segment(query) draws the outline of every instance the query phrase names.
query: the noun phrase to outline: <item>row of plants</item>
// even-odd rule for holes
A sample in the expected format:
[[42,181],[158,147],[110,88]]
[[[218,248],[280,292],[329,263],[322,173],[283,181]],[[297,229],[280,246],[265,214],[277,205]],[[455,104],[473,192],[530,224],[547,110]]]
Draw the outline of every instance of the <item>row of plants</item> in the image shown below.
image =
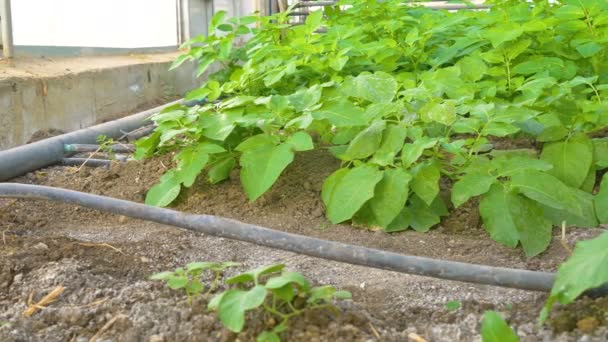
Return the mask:
[[[495,241],[510,248],[520,245],[529,258],[543,252],[550,243],[553,225],[592,227],[608,223],[608,138],[604,138],[608,120],[608,2],[591,0],[488,1],[493,5],[489,11],[438,11],[410,5],[398,0],[344,0],[309,15],[304,25],[290,26],[287,13],[225,19],[226,12],[218,12],[210,22],[209,36],[196,38],[183,45],[189,51],[175,61],[173,68],[189,60],[197,62],[199,75],[213,70],[201,87],[187,94],[186,99],[207,101],[194,107],[175,105],[152,117],[158,127],[153,134],[137,143],[136,159],[172,152],[175,156],[175,167],[165,173],[147,195],[146,203],[163,207],[173,202],[184,187],[191,187],[201,174],[212,184],[225,180],[236,167],[246,195],[253,202],[270,189],[298,152],[323,148],[341,161],[341,167],[325,179],[321,195],[328,219],[334,224],[346,222],[396,233],[410,228],[425,233],[451,211],[477,197],[484,228]],[[562,266],[543,318],[554,301],[568,303],[585,291],[608,281],[603,263],[607,258],[607,234],[578,246],[571,259]],[[450,204],[439,192],[449,190]]]
[[[161,206],[170,204],[184,187],[190,187],[201,173],[212,183],[223,181],[237,166],[245,193],[252,202],[265,193],[293,160],[296,152],[327,148],[343,165],[325,180],[322,193],[328,219],[333,223],[347,222],[396,232],[410,228],[426,232],[448,214],[448,206],[459,207],[473,197],[480,197],[480,210],[484,226],[495,241],[512,248],[520,244],[528,257],[544,252],[550,241],[552,225],[566,224],[592,228],[608,221],[608,184],[603,184],[598,195],[593,195],[599,172],[608,167],[608,138],[592,138],[608,126],[606,95],[608,91],[608,2],[573,0],[551,5],[550,1],[500,1],[489,11],[442,11],[406,6],[400,1],[343,1],[339,4],[351,6],[346,9],[336,6],[312,13],[304,25],[289,26],[287,13],[266,17],[224,18],[225,12],[217,12],[210,24],[211,35],[185,43],[190,50],[176,61],[174,67],[189,59],[196,60],[201,75],[214,63],[224,65],[199,88],[187,94],[187,99],[209,101],[203,105],[191,107],[176,105],[155,116],[156,132],[138,143],[137,159],[174,150],[176,163],[147,194],[146,203]],[[535,141],[528,148],[500,149],[495,144],[524,136]],[[442,178],[451,184],[451,205],[439,196]],[[243,46],[233,45],[238,37],[253,34]]]

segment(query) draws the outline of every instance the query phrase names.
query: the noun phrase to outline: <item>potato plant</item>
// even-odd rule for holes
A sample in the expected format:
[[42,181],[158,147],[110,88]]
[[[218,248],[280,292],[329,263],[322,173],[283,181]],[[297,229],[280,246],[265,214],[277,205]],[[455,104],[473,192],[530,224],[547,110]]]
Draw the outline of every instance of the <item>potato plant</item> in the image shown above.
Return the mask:
[[[285,265],[281,264],[262,266],[239,274],[222,281],[229,288],[215,295],[208,303],[208,309],[217,312],[219,319],[226,328],[234,332],[240,332],[244,329],[247,312],[258,310],[262,311],[265,318],[274,323],[270,330],[264,331],[257,337],[257,341],[265,341],[269,342],[280,341],[280,333],[288,329],[289,320],[312,310],[327,309],[338,310],[331,302],[336,299],[349,299],[352,295],[347,291],[339,291],[331,285],[312,287],[309,281],[300,273],[284,270]],[[211,270],[214,274],[214,280],[205,296],[216,290],[223,271],[227,268],[239,265],[231,262],[218,263],[208,262],[196,262],[187,264],[186,269],[180,267],[174,271],[157,273],[152,276],[151,280],[166,280],[168,287],[176,290],[184,289],[190,301],[193,297],[203,294],[204,286],[200,280],[200,276],[204,270]]]
[[[407,5],[402,1],[347,0],[310,14],[304,25],[290,26],[285,13],[264,17],[225,18],[224,11],[216,14],[210,24],[210,34],[184,44],[190,50],[173,63],[175,68],[188,59],[197,61],[199,75],[214,65],[221,66],[199,87],[186,95],[186,99],[208,101],[192,108],[176,105],[153,117],[157,127],[153,134],[137,143],[137,159],[174,151],[176,167],[166,172],[147,194],[146,203],[163,207],[174,201],[183,187],[190,187],[202,173],[211,184],[227,179],[232,169],[240,168],[240,179],[248,199],[254,201],[270,189],[298,152],[324,148],[341,161],[341,167],[325,180],[321,195],[328,219],[335,224],[345,222],[396,232],[411,229],[424,232],[436,225],[449,211],[478,196],[483,225],[495,242],[511,247],[521,246],[528,257],[544,252],[550,242],[552,226],[564,223],[589,228],[608,221],[608,180],[598,177],[608,166],[608,139],[601,137],[608,124],[608,2],[592,0],[493,1],[490,11],[440,11]],[[533,143],[519,148],[503,147],[521,137]],[[441,184],[450,184],[451,204],[440,195]],[[235,45],[236,38],[251,35],[243,45]]]

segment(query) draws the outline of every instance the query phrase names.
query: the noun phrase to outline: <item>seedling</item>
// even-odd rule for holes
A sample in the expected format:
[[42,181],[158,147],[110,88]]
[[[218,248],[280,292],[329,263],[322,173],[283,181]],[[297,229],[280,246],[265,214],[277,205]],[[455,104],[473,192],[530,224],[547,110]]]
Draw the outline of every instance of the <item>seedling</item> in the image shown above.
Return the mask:
[[111,138],[108,137],[104,135],[99,135],[96,140],[99,146],[98,151],[94,153],[100,152],[105,153],[108,157],[110,159],[115,159],[115,153],[112,147],[117,144],[121,144],[120,143]]
[[462,302],[454,300],[456,301],[451,301],[447,302],[444,306],[447,310],[451,311],[455,311],[460,309],[461,307],[461,303]]
[[[202,294],[206,297],[215,291],[219,285],[219,281],[225,270],[232,267],[240,266],[240,263],[230,262],[217,263],[215,262],[194,262],[187,264],[185,268],[178,268],[174,271],[167,271],[154,274],[149,278],[152,280],[164,280],[169,288],[176,290],[183,289],[186,293],[190,304],[193,298]],[[206,270],[212,274],[212,281],[205,292],[205,286],[200,279]]]
[[266,317],[271,317],[279,323],[271,329],[263,332],[258,337],[258,341],[280,341],[279,334],[288,328],[289,320],[310,310],[327,309],[338,311],[331,301],[335,299],[347,299],[352,297],[349,291],[339,291],[334,287],[329,285],[316,287],[311,287],[310,283],[302,274],[285,270],[283,264],[277,264],[258,268],[237,275],[226,280],[226,284],[235,287],[216,295],[210,302],[207,308],[217,311],[220,320],[226,328],[234,332],[241,332],[245,325],[245,316],[248,311],[259,309],[263,310]]

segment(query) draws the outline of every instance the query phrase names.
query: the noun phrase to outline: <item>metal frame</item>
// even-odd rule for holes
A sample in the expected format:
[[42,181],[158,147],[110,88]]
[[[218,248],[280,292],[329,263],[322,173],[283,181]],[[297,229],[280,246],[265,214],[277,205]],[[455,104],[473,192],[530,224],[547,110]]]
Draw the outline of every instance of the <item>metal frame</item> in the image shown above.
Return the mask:
[[[206,35],[210,34],[207,32],[208,24],[214,13],[214,2],[211,0],[177,0],[178,30],[178,44],[180,45],[192,38],[201,34]],[[195,20],[193,20],[195,15],[199,15],[202,13],[204,24],[201,28],[197,26],[193,27]]]

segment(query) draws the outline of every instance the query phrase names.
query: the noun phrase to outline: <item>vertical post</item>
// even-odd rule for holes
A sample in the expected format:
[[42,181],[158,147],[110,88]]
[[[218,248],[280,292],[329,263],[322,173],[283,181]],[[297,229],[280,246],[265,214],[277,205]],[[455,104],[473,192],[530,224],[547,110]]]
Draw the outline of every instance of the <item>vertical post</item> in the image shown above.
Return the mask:
[[270,0],[270,14],[274,14],[279,12],[278,3],[278,1],[276,0]]
[[180,28],[180,45],[187,41],[191,38],[190,25],[190,5],[189,0],[180,0],[178,4],[180,8],[180,19],[181,19],[179,24]]
[[0,19],[2,27],[2,38],[3,52],[4,58],[13,58],[13,36],[12,27],[11,4],[11,0],[0,0],[0,6],[1,4],[0,13]]
[[208,31],[208,27],[211,20],[215,13],[215,8],[214,1],[212,0],[206,0],[205,5],[205,33],[206,36],[213,33]]

